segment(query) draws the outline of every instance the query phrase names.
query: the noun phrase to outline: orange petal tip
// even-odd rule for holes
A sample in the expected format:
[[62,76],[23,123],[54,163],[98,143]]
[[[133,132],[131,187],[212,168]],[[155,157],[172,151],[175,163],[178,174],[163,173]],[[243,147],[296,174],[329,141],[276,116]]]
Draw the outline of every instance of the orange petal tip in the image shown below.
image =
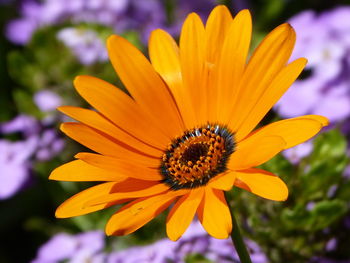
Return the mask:
[[329,125],[329,119],[326,117],[320,115],[316,115],[318,116],[318,119],[323,126],[324,127]]
[[107,40],[107,49],[110,50],[112,49],[110,48],[113,48],[117,43],[118,42],[123,39],[125,39],[120,36],[116,35],[112,35],[108,37]]
[[65,129],[67,125],[65,124],[67,123],[61,123],[59,127],[60,130],[65,133]]
[[237,15],[238,15],[238,14],[247,16],[251,17],[251,14],[249,9],[244,9],[240,11],[239,11]]
[[50,180],[55,180],[55,170],[57,169],[54,169],[50,174],[48,178]]
[[55,213],[55,217],[58,218],[67,218],[64,214],[64,212],[63,214],[60,208],[62,206],[60,206],[56,209]]

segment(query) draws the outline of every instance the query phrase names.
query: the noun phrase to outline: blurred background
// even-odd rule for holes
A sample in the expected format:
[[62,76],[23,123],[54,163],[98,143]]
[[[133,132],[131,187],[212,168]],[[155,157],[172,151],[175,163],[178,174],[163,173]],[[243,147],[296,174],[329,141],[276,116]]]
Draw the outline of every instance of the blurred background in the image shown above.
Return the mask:
[[81,146],[63,136],[57,128],[65,118],[54,109],[60,105],[87,106],[73,89],[72,80],[79,74],[92,75],[122,86],[109,63],[105,47],[105,39],[112,33],[121,34],[145,52],[150,31],[156,28],[163,28],[178,38],[183,20],[189,12],[195,11],[205,20],[211,9],[218,4],[226,4],[233,14],[246,7],[252,12],[254,29],[252,48],[274,27],[288,20],[297,32],[297,41],[293,58],[304,56],[309,60],[308,66],[297,81],[265,119],[264,123],[305,114],[322,114],[330,119],[331,125],[313,140],[286,151],[265,164],[264,168],[282,176],[291,191],[288,200],[282,203],[267,201],[236,188],[231,193],[234,199],[235,213],[243,230],[254,263],[306,262],[341,263],[350,262],[350,178],[349,157],[350,121],[350,1],[304,0],[231,0],[224,1],[204,0],[0,0],[0,81],[0,262],[46,262],[108,262],[112,263],[137,262],[239,262],[230,240],[218,240],[208,237],[196,221],[179,242],[172,242],[165,238],[164,214],[135,233],[126,237],[105,237],[103,227],[116,208],[70,219],[55,219],[54,212],[57,206],[68,197],[88,187],[88,183],[57,182],[47,180],[52,169],[72,159]]

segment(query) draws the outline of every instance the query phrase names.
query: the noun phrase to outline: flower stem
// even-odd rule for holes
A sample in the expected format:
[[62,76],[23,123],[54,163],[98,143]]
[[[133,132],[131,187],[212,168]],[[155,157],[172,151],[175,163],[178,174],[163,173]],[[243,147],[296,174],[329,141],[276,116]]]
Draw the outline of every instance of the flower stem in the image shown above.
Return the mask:
[[226,200],[228,201],[228,205],[230,209],[232,221],[232,227],[231,238],[236,249],[238,255],[240,259],[241,263],[252,263],[251,259],[246,246],[242,237],[236,220],[232,211],[232,207],[230,205],[229,198],[228,200],[227,195],[225,192]]

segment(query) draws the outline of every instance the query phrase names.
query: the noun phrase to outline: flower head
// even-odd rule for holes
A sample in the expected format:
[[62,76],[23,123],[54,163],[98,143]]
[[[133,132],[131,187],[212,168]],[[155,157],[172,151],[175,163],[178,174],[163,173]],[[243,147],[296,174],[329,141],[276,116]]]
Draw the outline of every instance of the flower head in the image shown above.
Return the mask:
[[65,233],[58,233],[47,242],[39,248],[36,258],[31,263],[59,262],[69,260],[69,262],[104,262],[101,260],[96,260],[102,256],[101,252],[105,245],[104,236],[102,231],[91,231],[76,235],[72,235]]
[[169,238],[173,240],[180,238],[196,214],[207,232],[217,238],[227,238],[232,228],[231,216],[223,193],[236,186],[268,199],[282,201],[288,197],[288,188],[278,176],[263,170],[254,168],[270,159],[282,150],[290,148],[307,140],[319,132],[327,123],[327,119],[317,115],[309,115],[277,122],[253,131],[260,121],[298,76],[306,64],[306,59],[300,58],[287,65],[295,40],[295,34],[290,25],[284,24],[273,30],[260,44],[246,64],[252,29],[250,13],[246,10],[242,11],[233,18],[226,7],[218,6],[211,13],[205,26],[195,12],[189,15],[183,25],[179,45],[163,30],[154,30],[149,41],[149,54],[151,62],[136,48],[121,36],[111,36],[108,40],[107,47],[112,64],[131,96],[112,85],[99,79],[87,76],[78,76],[74,82],[77,91],[96,111],[66,106],[59,109],[79,122],[64,123],[60,129],[70,137],[97,153],[77,153],[76,160],[59,167],[51,173],[50,179],[73,181],[106,181],[77,194],[63,203],[56,211],[56,216],[62,218],[86,214],[118,204],[127,203],[112,216],[106,226],[106,234],[111,235],[126,235],[137,230],[173,204],[167,218],[166,228]]

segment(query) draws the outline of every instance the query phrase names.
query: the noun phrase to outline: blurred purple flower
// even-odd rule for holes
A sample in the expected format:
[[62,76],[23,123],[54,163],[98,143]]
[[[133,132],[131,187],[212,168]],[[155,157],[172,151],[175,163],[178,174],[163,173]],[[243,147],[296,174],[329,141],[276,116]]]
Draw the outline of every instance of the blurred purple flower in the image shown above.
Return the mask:
[[313,210],[315,206],[315,202],[311,201],[307,203],[306,206],[306,210],[308,211],[312,211]]
[[167,239],[163,239],[151,245],[140,247],[134,247],[118,252],[111,253],[108,258],[108,263],[159,263],[172,262],[173,255],[175,247],[176,247],[176,243],[171,241]]
[[36,119],[34,117],[22,114],[21,114],[9,121],[4,123],[0,123],[0,133],[7,134],[16,133],[20,132],[21,134],[22,132],[24,137],[28,137],[39,132],[40,130],[40,125]]
[[1,180],[0,189],[0,199],[6,199],[11,197],[20,190],[21,190],[26,183],[30,180],[31,158],[37,149],[38,143],[38,138],[32,135],[40,131],[40,127],[34,118],[26,115],[20,115],[10,121],[5,123],[0,123],[0,134],[5,135],[15,133],[20,133],[24,139],[19,140],[15,142],[9,141],[4,139],[0,140],[0,176]]
[[327,195],[328,198],[334,198],[338,189],[338,185],[334,184],[335,185],[331,185],[328,190]]
[[64,141],[58,134],[51,126],[57,121],[53,118],[44,119],[41,121],[36,119],[31,116],[25,115],[19,115],[13,119],[9,121],[4,123],[0,123],[0,134],[9,135],[9,134],[18,133],[23,137],[18,141],[17,140],[19,146],[26,147],[26,143],[30,145],[35,150],[31,150],[32,156],[29,157],[36,157],[31,161],[44,161],[48,160],[52,158],[62,151],[64,146]]
[[62,104],[62,101],[60,96],[59,96],[55,93],[49,90],[41,90],[34,95],[34,101],[37,106],[41,111],[46,112],[52,111]]
[[55,156],[63,150],[64,146],[64,140],[60,138],[56,131],[53,129],[48,129],[43,131],[41,135],[39,137],[39,141],[35,156],[37,160],[41,161],[45,161],[49,160]]
[[12,42],[23,45],[30,41],[32,34],[40,27],[56,24],[61,24],[68,21],[75,25],[82,22],[87,23],[95,23],[104,25],[112,28],[118,34],[128,31],[138,31],[145,43],[148,39],[150,31],[157,28],[164,28],[171,29],[174,34],[178,36],[180,25],[188,13],[194,11],[198,13],[204,18],[208,15],[209,11],[214,7],[217,1],[213,0],[201,0],[190,1],[182,0],[176,3],[174,10],[173,21],[168,21],[166,14],[164,3],[159,0],[145,0],[141,1],[137,0],[76,0],[72,1],[66,0],[47,0],[40,3],[33,0],[24,2],[20,10],[21,17],[10,22],[7,27],[7,36]]
[[[69,21],[76,24],[83,22],[102,24],[117,29],[137,30],[142,31],[146,25],[141,23],[146,20],[148,24],[157,24],[161,21],[154,21],[159,15],[159,13],[164,13],[160,1],[152,0],[137,1],[133,0],[98,0],[76,0],[72,1],[66,0],[48,0],[41,2],[33,1],[24,1],[20,10],[21,17],[10,22],[7,28],[7,37],[16,44],[26,44],[31,38],[33,32],[39,28],[50,25],[59,24]],[[130,17],[134,14],[137,16]],[[142,22],[138,21],[142,18]]]
[[349,180],[350,178],[350,165],[348,165],[345,169],[343,173],[343,176]]
[[[178,247],[183,250],[183,248],[187,246],[186,253],[176,253],[177,256],[182,256],[182,258],[176,258],[179,260],[175,262],[183,262],[188,254],[200,254],[213,261],[218,263],[239,262],[239,258],[230,238],[226,239],[218,239],[208,236],[202,227],[199,222],[194,222],[190,227],[185,236],[181,239],[180,239]],[[253,263],[264,263],[268,262],[266,257],[259,247],[255,242],[246,239],[245,242],[250,252],[250,255]]]
[[23,45],[27,43],[31,40],[32,35],[35,31],[37,27],[37,26],[36,22],[29,19],[19,19],[12,21],[7,25],[6,32],[6,36],[10,41],[14,43]]
[[26,141],[12,142],[5,140],[0,140],[0,182],[1,180],[0,189],[0,200],[10,198],[22,188],[28,180],[30,176],[30,169],[31,165],[29,159],[35,150],[37,142],[34,138],[30,138],[32,139]]
[[276,106],[277,111],[284,117],[294,117],[298,115],[309,114],[317,114],[324,115],[329,118],[332,123],[343,121],[350,117],[350,20],[344,18],[350,15],[350,7],[340,7],[335,9],[318,15],[313,11],[305,11],[290,19],[290,22],[297,32],[297,39],[295,48],[292,56],[292,60],[299,57],[305,57],[309,60],[306,70],[310,70],[310,76],[296,82],[287,92]]
[[32,263],[54,263],[66,260],[76,263],[81,262],[89,262],[94,263],[103,262],[104,256],[100,253],[105,245],[104,235],[103,231],[92,231],[76,235],[72,235],[65,233],[60,233],[51,238],[50,240],[39,248],[36,259],[33,260]]
[[330,239],[327,243],[325,248],[326,250],[327,251],[331,251],[336,249],[337,245],[337,239],[335,238]]
[[[137,246],[108,254],[104,253],[104,233],[101,231],[93,231],[75,235],[64,233],[57,234],[39,248],[36,259],[31,263],[54,263],[64,261],[77,263],[82,262],[103,263],[101,262],[114,263],[186,263],[186,258],[190,255],[199,254],[218,263],[239,262],[239,259],[230,239],[219,240],[209,236],[203,229],[199,222],[194,222],[187,230],[179,242],[173,242],[168,239],[162,239],[150,245],[144,246]],[[249,249],[253,263],[266,263],[267,259],[260,249],[258,245],[250,240],[245,240]]]
[[58,32],[57,37],[60,41],[62,41],[65,45],[71,49],[74,54],[83,65],[89,65],[97,62],[98,61],[108,61],[108,55],[104,44],[94,31],[85,29],[81,29],[70,27],[62,29]]
[[[40,120],[28,115],[21,114],[8,122],[0,123],[0,136],[6,138],[6,136],[16,134],[18,137],[17,141],[12,142],[5,139],[0,139],[0,178],[2,183],[0,185],[0,199],[10,198],[16,193],[23,188],[26,183],[30,180],[31,169],[37,161],[46,161],[52,158],[62,151],[64,146],[64,140],[58,134],[53,127],[57,121],[57,117],[52,115]],[[36,94],[34,99],[38,106],[43,111],[49,111],[61,104],[61,99],[55,94],[49,91],[43,91]]]
[[293,164],[297,164],[301,161],[300,160],[307,156],[311,153],[313,149],[313,145],[311,141],[307,141],[307,142],[300,144],[292,148],[286,150],[282,152],[282,153],[286,159],[287,159]]

